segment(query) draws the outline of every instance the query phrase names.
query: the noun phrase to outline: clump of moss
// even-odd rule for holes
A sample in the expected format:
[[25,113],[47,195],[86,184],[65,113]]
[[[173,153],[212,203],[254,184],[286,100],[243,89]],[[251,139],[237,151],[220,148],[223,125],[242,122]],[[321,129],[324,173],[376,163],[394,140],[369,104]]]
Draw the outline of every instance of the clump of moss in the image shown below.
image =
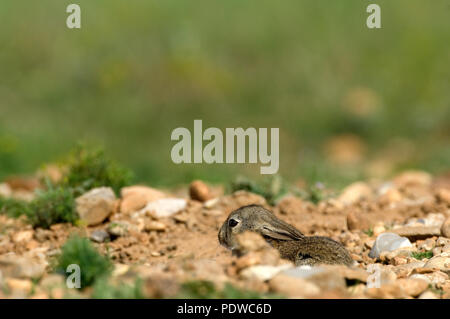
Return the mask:
[[59,187],[55,188],[51,187],[46,190],[40,190],[36,192],[36,196],[27,206],[25,211],[29,221],[34,227],[48,228],[52,225],[58,223],[75,223],[78,219],[78,214],[76,214],[74,196],[72,190],[67,188]]
[[109,257],[101,255],[87,238],[82,238],[78,236],[73,236],[67,240],[67,242],[62,246],[60,255],[57,260],[56,271],[65,275],[69,275],[66,272],[68,265],[75,264],[80,267],[80,273],[81,289],[95,284],[99,280],[108,277],[112,271],[113,265],[109,258]]
[[118,196],[121,188],[130,184],[132,179],[132,172],[106,156],[104,150],[100,148],[89,147],[79,143],[72,152],[66,162],[66,173],[62,182],[62,186],[74,189],[77,195],[81,194],[93,188],[105,186],[110,187],[115,191]]
[[247,178],[243,177],[239,177],[232,181],[230,187],[231,192],[242,190],[248,191],[262,196],[266,199],[269,204],[274,205],[276,201],[286,194],[288,190],[284,182],[280,176],[276,175],[269,178],[262,182],[257,183]]
[[134,283],[130,284],[121,283],[114,285],[110,283],[106,277],[102,277],[102,278],[96,281],[93,287],[93,291],[91,297],[95,299],[144,299],[145,297],[142,286],[142,280],[138,278]]
[[6,215],[10,217],[17,218],[23,215],[28,215],[29,209],[29,204],[25,201],[12,198],[6,198],[0,197],[0,214],[2,214]]
[[424,258],[429,259],[433,257],[433,252],[431,251],[427,251],[423,252],[412,252],[411,255],[414,258],[419,260],[426,259]]
[[273,298],[281,298],[281,296],[270,294],[262,294],[258,292],[246,290],[242,290],[235,287],[228,283],[227,282],[222,290],[218,290],[212,282],[203,280],[187,281],[182,285],[177,297],[183,299],[189,298],[200,299],[250,299]]

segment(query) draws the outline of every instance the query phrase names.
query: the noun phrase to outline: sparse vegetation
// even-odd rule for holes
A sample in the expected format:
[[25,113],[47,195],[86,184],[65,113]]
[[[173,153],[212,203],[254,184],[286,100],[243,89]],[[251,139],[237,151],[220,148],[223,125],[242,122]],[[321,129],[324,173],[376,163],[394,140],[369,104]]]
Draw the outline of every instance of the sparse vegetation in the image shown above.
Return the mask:
[[433,257],[433,253],[430,249],[430,251],[420,252],[412,252],[411,256],[416,259],[421,260],[426,258],[427,259]]
[[266,199],[269,204],[275,204],[277,200],[287,193],[288,188],[285,183],[280,176],[276,175],[265,180],[265,181],[257,183],[247,178],[241,176],[237,178],[231,183],[230,187],[230,191],[233,192],[240,190],[248,191],[262,196]]
[[10,217],[16,218],[21,216],[24,215],[28,215],[29,213],[29,204],[25,201],[12,198],[6,198],[0,197],[0,214],[4,214]]
[[71,190],[72,189],[60,187],[52,187],[46,190],[40,190],[36,192],[36,196],[26,207],[26,214],[31,224],[35,227],[49,228],[52,225],[58,223],[75,223],[78,218],[75,208],[74,196]]
[[364,233],[370,237],[372,237],[374,234],[373,229],[371,228],[368,229],[363,231]]
[[108,256],[103,256],[98,252],[90,241],[86,238],[82,238],[77,236],[73,236],[67,240],[67,242],[62,246],[60,255],[57,261],[56,271],[67,276],[66,271],[67,267],[72,264],[78,264],[81,270],[81,289],[95,284],[99,280],[108,276],[112,270],[112,263]]
[[315,204],[329,197],[331,195],[326,194],[325,188],[323,184],[319,182],[314,182],[316,183],[308,184],[308,186],[304,189],[294,189],[294,193],[303,199],[311,202]]
[[131,171],[106,156],[104,150],[98,147],[87,146],[79,143],[71,153],[67,161],[67,172],[62,181],[62,186],[72,188],[77,195],[81,194],[95,187],[110,186],[118,195],[121,188],[128,185],[132,179],[132,175]]

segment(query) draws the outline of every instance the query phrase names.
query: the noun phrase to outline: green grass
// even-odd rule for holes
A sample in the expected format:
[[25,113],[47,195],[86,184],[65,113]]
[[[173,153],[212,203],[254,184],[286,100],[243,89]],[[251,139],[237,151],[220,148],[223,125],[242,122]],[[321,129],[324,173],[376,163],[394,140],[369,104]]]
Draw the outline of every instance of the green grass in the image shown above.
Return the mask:
[[60,255],[58,258],[55,270],[58,272],[67,276],[66,270],[69,265],[74,264],[78,265],[80,267],[81,275],[81,289],[97,283],[97,280],[104,279],[108,277],[112,271],[113,265],[109,258],[100,254],[89,240],[90,239],[73,236],[67,240],[67,242],[62,246]]
[[4,198],[0,197],[0,214],[5,214],[10,217],[17,218],[23,216],[27,217],[27,221],[33,225],[33,227],[49,228],[51,225],[59,223],[75,223],[78,219],[78,214],[76,213],[73,193],[71,189],[59,187],[50,186],[50,188],[45,190],[41,189],[36,191],[35,196],[31,202],[27,202],[12,198]]
[[29,221],[34,227],[49,228],[51,225],[59,223],[70,223],[74,224],[79,218],[75,208],[75,203],[72,190],[68,188],[58,187],[36,191],[35,197],[29,204],[27,210],[27,216]]
[[66,161],[66,166],[67,172],[63,178],[62,185],[64,187],[73,189],[75,193],[79,195],[93,188],[100,187],[111,187],[119,196],[121,187],[129,185],[132,179],[132,175],[131,171],[115,161],[107,157],[103,149],[98,147],[88,146],[79,143],[72,152]]
[[414,258],[419,260],[426,259],[424,258],[429,259],[433,257],[433,252],[431,251],[427,251],[423,252],[414,252],[410,255]]
[[[448,56],[450,49],[450,24],[447,1],[381,0],[377,2],[382,8],[382,30],[370,30],[365,26],[367,2],[356,0],[337,1],[291,0],[280,2],[265,0],[235,1],[164,1],[78,0],[82,10],[82,30],[70,30],[65,27],[67,2],[48,0],[30,2],[3,0],[0,4],[0,42],[2,46],[0,53],[0,180],[9,175],[33,172],[39,164],[61,157],[80,139],[104,145],[111,155],[135,171],[138,182],[167,186],[199,179],[215,182],[230,182],[238,173],[259,180],[259,165],[175,165],[170,158],[172,130],[178,127],[193,128],[193,119],[202,119],[205,127],[280,127],[280,175],[290,181],[302,178],[312,183],[319,181],[338,186],[371,175],[369,169],[375,162],[386,161],[381,174],[392,174],[403,168],[418,168],[439,172],[448,169],[450,162],[450,102]],[[341,134],[352,134],[360,138],[365,147],[360,161],[349,165],[335,164],[325,151],[328,139]],[[354,98],[360,87],[370,93]]]
[[10,217],[17,218],[24,215],[28,215],[29,213],[29,204],[25,201],[12,198],[6,198],[0,197],[0,214],[4,214]]

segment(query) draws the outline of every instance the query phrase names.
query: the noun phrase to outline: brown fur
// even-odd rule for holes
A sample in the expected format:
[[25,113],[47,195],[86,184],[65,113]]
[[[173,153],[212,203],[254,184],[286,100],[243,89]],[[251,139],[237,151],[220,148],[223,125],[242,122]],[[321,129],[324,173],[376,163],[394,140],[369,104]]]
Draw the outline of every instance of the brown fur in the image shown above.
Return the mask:
[[[346,249],[339,243],[327,237],[313,236],[305,236],[301,232],[291,225],[277,218],[274,214],[262,207],[257,205],[250,205],[242,207],[231,213],[220,229],[218,236],[220,243],[224,246],[231,249],[237,248],[236,235],[245,231],[253,231],[260,234],[275,248],[279,251],[282,258],[290,260],[298,265],[337,264],[351,265],[353,261]],[[230,219],[236,220],[237,225],[231,228],[229,224]]]

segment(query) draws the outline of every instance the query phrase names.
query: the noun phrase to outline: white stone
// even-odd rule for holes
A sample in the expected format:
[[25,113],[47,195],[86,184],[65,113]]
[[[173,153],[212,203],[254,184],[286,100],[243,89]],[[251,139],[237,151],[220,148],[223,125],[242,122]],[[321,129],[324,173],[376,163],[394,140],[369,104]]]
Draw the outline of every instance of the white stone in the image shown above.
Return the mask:
[[241,276],[246,279],[256,279],[261,281],[265,281],[269,280],[279,273],[283,271],[292,267],[290,264],[286,264],[278,266],[261,265],[257,265],[246,268],[240,273]]
[[381,233],[377,238],[369,254],[369,257],[374,258],[379,258],[381,253],[385,251],[389,252],[400,248],[411,247],[412,245],[408,238],[400,236],[394,233]]
[[139,215],[144,215],[149,214],[155,217],[160,218],[165,217],[169,217],[179,212],[185,208],[188,202],[184,199],[170,198],[165,199],[161,199],[148,203],[143,209],[139,211]]

